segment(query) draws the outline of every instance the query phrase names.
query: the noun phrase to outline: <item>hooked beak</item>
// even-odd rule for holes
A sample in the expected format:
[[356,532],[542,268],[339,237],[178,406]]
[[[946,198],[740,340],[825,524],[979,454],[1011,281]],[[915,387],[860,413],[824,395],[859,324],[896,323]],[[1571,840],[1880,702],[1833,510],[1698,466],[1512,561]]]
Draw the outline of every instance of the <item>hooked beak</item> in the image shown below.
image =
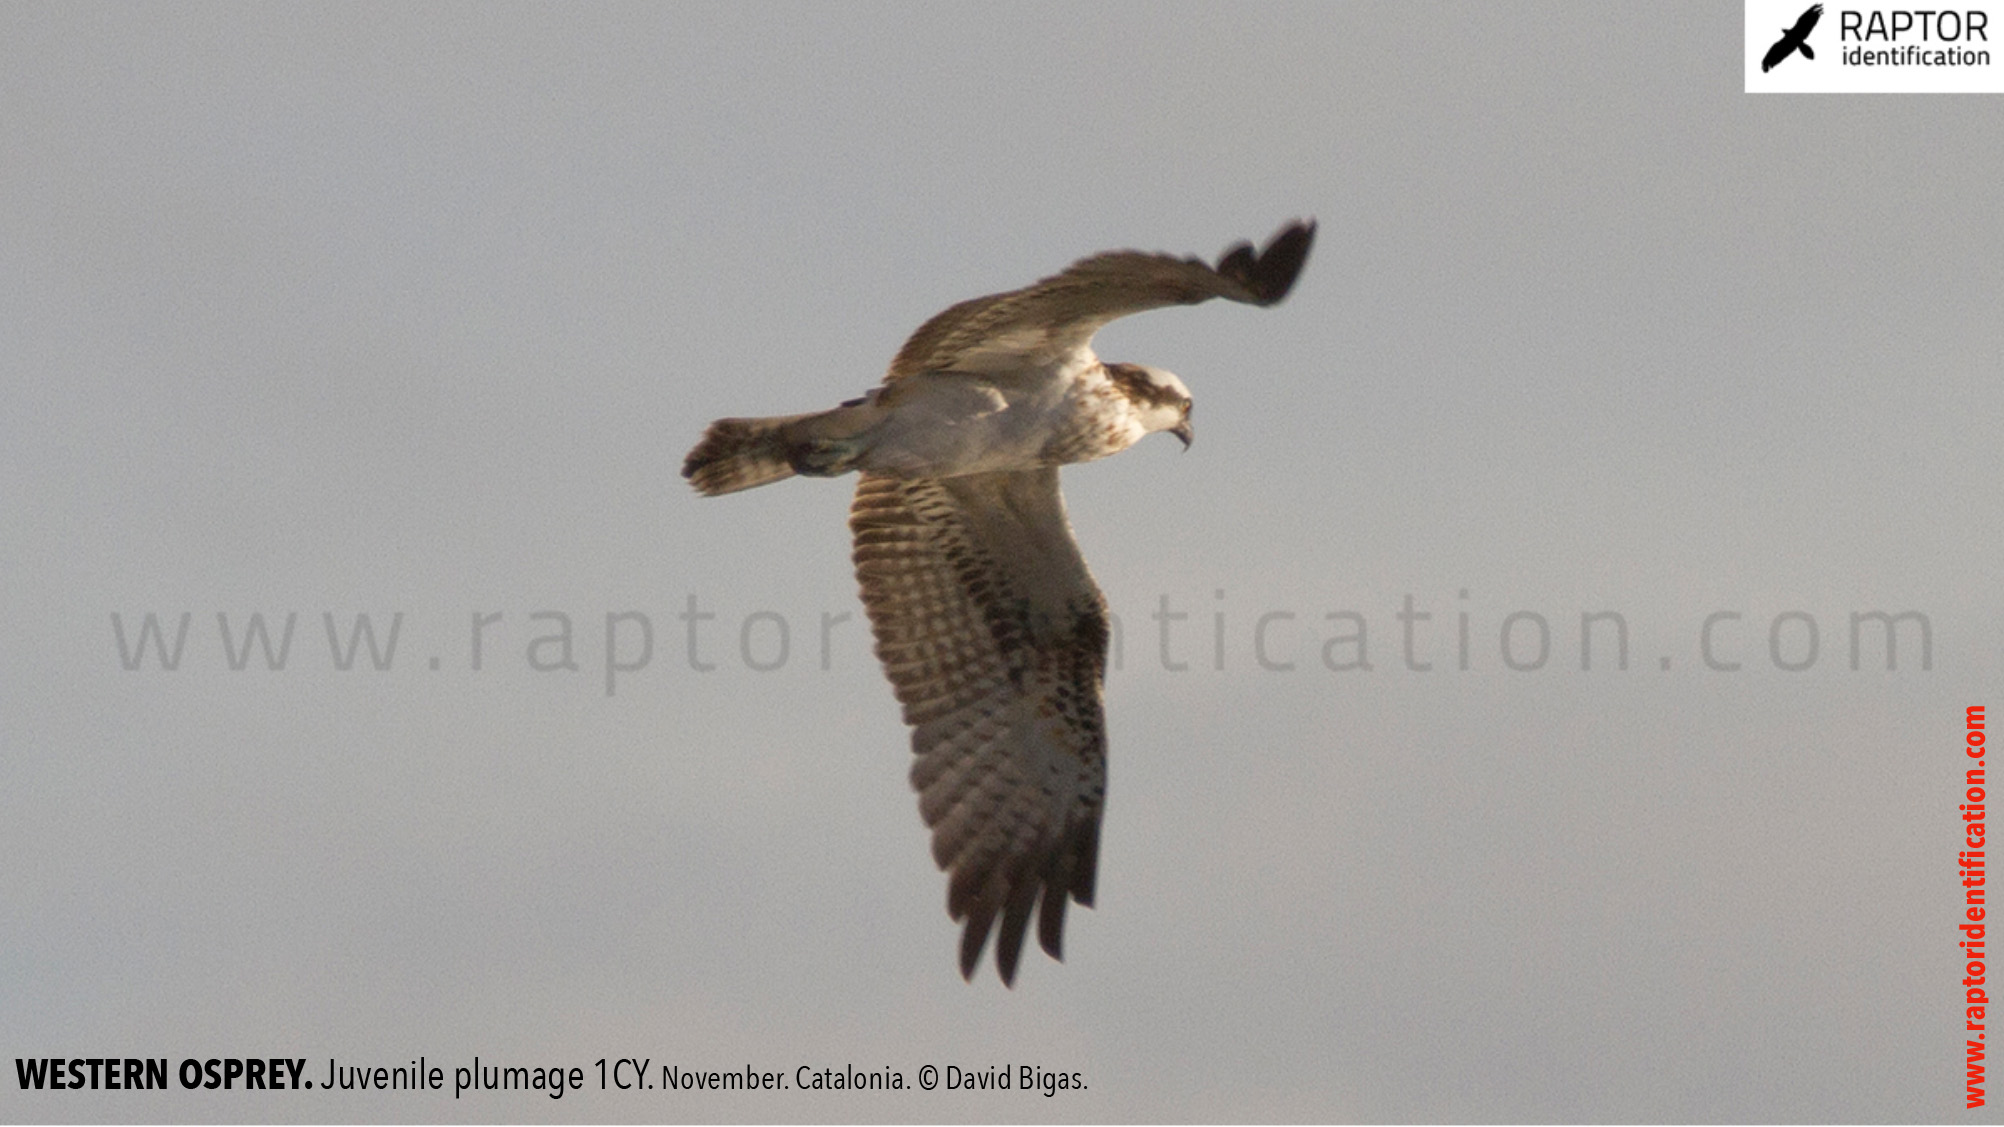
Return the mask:
[[1193,441],[1193,428],[1187,419],[1169,431],[1181,441],[1185,451],[1189,448]]

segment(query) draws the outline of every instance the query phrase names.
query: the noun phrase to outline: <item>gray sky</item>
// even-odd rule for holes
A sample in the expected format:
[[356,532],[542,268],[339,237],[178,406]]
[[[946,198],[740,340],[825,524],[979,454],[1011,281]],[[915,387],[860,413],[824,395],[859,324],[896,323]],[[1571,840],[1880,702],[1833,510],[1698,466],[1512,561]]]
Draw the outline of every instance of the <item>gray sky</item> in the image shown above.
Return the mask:
[[[571,1095],[8,1091],[5,1119],[1963,1119],[1956,820],[1964,706],[1997,705],[2004,646],[2004,212],[1996,98],[1745,96],[1740,5],[482,7],[8,5],[0,22],[0,1037],[6,1056],[307,1057],[309,1079],[339,1064],[580,1065],[590,1087]],[[1321,220],[1316,254],[1285,305],[1158,311],[1102,332],[1101,354],[1176,370],[1199,401],[1194,449],[1163,439],[1065,475],[1074,525],[1123,628],[1107,704],[1113,755],[1097,909],[1070,915],[1064,964],[1027,953],[1015,990],[954,972],[956,936],[907,783],[907,735],[870,652],[846,557],[847,483],[807,481],[706,501],[678,480],[679,459],[713,416],[813,410],[864,390],[923,317],[1113,246],[1209,255],[1300,214]],[[630,1056],[703,1069],[1030,1067],[1081,1074],[1083,1093],[599,1093],[594,1061]],[[231,668],[217,613],[238,645],[250,613],[295,625],[285,669]],[[123,667],[146,614],[188,630],[177,670]],[[1853,613],[1924,613],[1932,668],[1910,619],[1890,673],[1873,623],[1851,669]],[[398,638],[387,669],[335,667],[358,612]],[[1582,672],[1581,615],[1615,611],[1629,636],[1625,672],[1607,619]]]

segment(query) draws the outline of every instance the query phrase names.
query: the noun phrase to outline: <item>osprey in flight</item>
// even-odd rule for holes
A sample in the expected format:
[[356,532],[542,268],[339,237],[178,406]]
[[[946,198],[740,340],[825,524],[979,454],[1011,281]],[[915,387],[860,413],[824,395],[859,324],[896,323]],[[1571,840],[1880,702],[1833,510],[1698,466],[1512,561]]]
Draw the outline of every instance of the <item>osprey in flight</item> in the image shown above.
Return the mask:
[[793,476],[861,475],[850,513],[855,568],[880,659],[912,729],[913,782],[938,866],[949,873],[948,914],[965,922],[958,965],[970,979],[998,919],[996,962],[1001,979],[1011,985],[1033,909],[1041,947],[1058,959],[1067,900],[1092,905],[1106,769],[1102,687],[1108,641],[1106,605],[1074,541],[1059,490],[1058,466],[1112,455],[1159,430],[1191,443],[1191,394],[1174,374],[1144,365],[1102,362],[1088,346],[1098,328],[1124,315],[1219,297],[1264,307],[1285,298],[1305,262],[1316,230],[1313,221],[1289,223],[1258,252],[1248,243],[1230,248],[1214,267],[1196,259],[1118,250],[1094,255],[1025,288],[961,302],[927,320],[898,351],[881,386],[832,410],[794,416],[718,419],[686,458],[682,473],[704,495],[729,493]]

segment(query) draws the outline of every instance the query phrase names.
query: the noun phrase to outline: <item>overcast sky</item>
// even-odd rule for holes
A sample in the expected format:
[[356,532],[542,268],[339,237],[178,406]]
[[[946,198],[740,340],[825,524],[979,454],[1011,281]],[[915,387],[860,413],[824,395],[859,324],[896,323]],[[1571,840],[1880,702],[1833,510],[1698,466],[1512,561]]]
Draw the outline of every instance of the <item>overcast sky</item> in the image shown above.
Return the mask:
[[[9,1094],[5,1119],[1962,1119],[1958,846],[1963,712],[2004,685],[2004,156],[1996,97],[1746,96],[1741,5],[798,6],[6,5],[0,16],[0,1056],[307,1057],[309,1079],[338,1064],[583,1066],[591,1086],[569,1096],[195,1092]],[[869,646],[846,555],[847,482],[800,480],[720,500],[694,497],[676,471],[707,420],[826,407],[872,386],[907,332],[949,302],[1026,283],[1094,250],[1127,246],[1209,256],[1301,215],[1321,222],[1313,259],[1284,305],[1161,310],[1103,331],[1100,353],[1177,371],[1198,401],[1194,449],[1162,437],[1063,477],[1077,536],[1122,625],[1106,697],[1112,761],[1096,909],[1069,915],[1063,964],[1027,952],[1015,989],[955,973],[956,935],[907,782],[908,737]],[[625,1057],[713,1070],[1002,1068],[1079,1073],[1082,1093],[599,1093],[594,1061]],[[241,650],[251,614],[291,641],[282,671]],[[188,615],[176,670],[138,643],[151,614],[170,649]],[[1868,612],[1903,613],[1893,671]],[[387,668],[349,649],[366,614]]]

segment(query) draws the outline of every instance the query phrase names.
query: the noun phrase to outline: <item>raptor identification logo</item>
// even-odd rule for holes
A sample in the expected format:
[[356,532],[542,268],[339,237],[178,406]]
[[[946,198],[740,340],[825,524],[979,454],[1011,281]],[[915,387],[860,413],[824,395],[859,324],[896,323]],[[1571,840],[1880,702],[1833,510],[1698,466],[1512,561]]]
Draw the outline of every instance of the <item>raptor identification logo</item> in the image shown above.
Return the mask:
[[1808,3],[1803,0],[1745,0],[1744,89],[1749,93],[2004,93],[2004,3],[1961,3],[1941,8],[1896,7],[1852,2]]

